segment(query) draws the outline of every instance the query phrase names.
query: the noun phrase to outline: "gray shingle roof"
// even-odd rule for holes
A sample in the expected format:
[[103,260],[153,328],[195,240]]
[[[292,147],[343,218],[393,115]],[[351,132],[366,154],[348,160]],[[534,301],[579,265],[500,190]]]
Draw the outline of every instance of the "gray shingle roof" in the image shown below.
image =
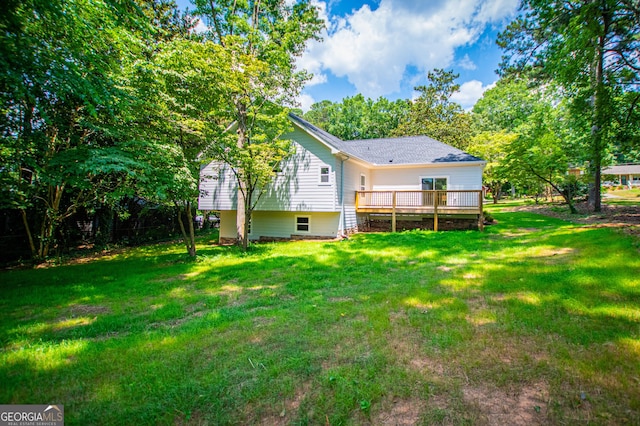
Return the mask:
[[453,147],[425,136],[414,136],[412,137],[390,138],[348,141],[341,142],[338,148],[348,154],[352,154],[375,165],[398,164],[422,164],[483,161],[478,158]]
[[611,166],[602,170],[602,174],[621,175],[640,174],[640,164],[626,164],[620,165]]
[[399,165],[471,162],[483,162],[483,160],[451,146],[435,140],[426,136],[418,136],[347,141],[342,140],[317,127],[295,115],[291,114],[292,120],[297,123],[308,131],[344,153],[376,165]]
[[289,117],[296,123],[312,134],[334,147],[335,149],[340,149],[336,146],[344,141],[336,137],[314,125],[307,121],[297,116],[290,112]]

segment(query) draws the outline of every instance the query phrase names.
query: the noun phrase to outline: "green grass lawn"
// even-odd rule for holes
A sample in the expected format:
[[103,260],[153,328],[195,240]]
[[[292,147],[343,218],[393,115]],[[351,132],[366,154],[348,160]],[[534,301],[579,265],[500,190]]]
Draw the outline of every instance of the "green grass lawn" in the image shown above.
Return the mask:
[[155,245],[73,265],[0,273],[1,342],[0,361],[0,403],[63,404],[67,424],[588,424],[638,424],[640,415],[640,262],[637,240],[607,228],[585,227],[533,214],[503,212],[489,205],[498,222],[482,232],[409,232],[393,234],[360,234],[345,242],[303,242],[256,245],[246,255],[233,247],[220,247],[201,242],[198,262],[186,261],[181,245]]
[[607,193],[613,195],[613,196],[627,199],[639,201],[638,198],[640,198],[640,188],[634,188],[630,190],[627,189],[623,190],[608,191]]

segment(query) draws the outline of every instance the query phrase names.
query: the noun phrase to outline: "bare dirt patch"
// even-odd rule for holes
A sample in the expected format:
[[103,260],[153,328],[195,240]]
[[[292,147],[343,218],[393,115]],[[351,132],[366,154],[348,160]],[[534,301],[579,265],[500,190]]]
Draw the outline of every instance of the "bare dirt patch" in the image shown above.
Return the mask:
[[514,426],[543,424],[547,423],[547,415],[549,396],[548,385],[542,381],[526,384],[519,388],[503,389],[486,385],[468,386],[462,389],[465,403],[476,408],[478,415],[476,424],[499,425],[509,424]]
[[69,313],[70,317],[90,316],[94,316],[111,313],[111,309],[109,307],[101,305],[94,305],[79,304],[70,306]]
[[434,358],[430,358],[425,356],[415,356],[409,360],[409,365],[414,369],[422,373],[429,373],[438,376],[442,376],[446,373],[444,364],[439,360]]
[[445,265],[440,265],[442,266],[438,266],[436,269],[443,272],[449,272],[454,270],[455,269],[454,267],[450,267]]
[[185,426],[206,425],[210,423],[205,419],[203,414],[200,410],[196,410],[188,413],[180,412],[179,413],[174,420],[174,426]]
[[275,317],[258,316],[252,319],[253,326],[255,327],[264,327],[269,326],[275,323],[276,321]]
[[332,303],[347,302],[352,302],[354,299],[350,297],[329,297],[327,300],[327,301]]
[[465,316],[468,322],[476,327],[480,327],[491,324],[496,323],[494,312],[489,306],[485,299],[481,297],[473,297],[466,301],[469,311],[469,313]]
[[261,417],[258,422],[254,423],[264,426],[277,426],[290,424],[293,420],[301,405],[304,399],[311,389],[311,382],[307,382],[295,390],[293,397],[282,402],[279,413]]
[[466,300],[467,305],[470,311],[474,311],[485,310],[489,307],[484,297],[473,297]]
[[518,228],[512,231],[508,231],[503,233],[502,236],[508,238],[517,238],[536,232],[541,230],[537,228]]
[[436,358],[427,356],[420,348],[419,343],[420,337],[416,332],[402,325],[408,317],[405,311],[395,311],[390,314],[390,321],[394,324],[395,332],[389,336],[389,348],[393,352],[394,356],[401,364],[406,366],[411,370],[417,371],[423,375],[437,376],[441,376],[445,374],[445,367],[441,360]]
[[383,402],[383,407],[380,412],[372,418],[372,424],[377,425],[391,425],[398,426],[419,424],[421,414],[424,408],[424,402],[418,399],[398,399],[385,404]]
[[407,312],[404,310],[399,310],[397,311],[393,311],[389,313],[389,319],[391,323],[398,323],[402,324],[405,323],[408,318]]
[[190,314],[201,311],[207,309],[206,307],[206,303],[200,301],[193,304],[187,305],[185,308],[186,313]]

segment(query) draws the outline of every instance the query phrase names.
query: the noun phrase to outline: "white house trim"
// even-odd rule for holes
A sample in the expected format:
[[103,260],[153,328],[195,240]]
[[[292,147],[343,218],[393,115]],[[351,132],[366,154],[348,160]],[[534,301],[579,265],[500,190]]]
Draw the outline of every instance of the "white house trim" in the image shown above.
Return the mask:
[[294,122],[293,121],[294,126],[298,127],[301,130],[305,132],[315,139],[317,141],[330,150],[331,154],[337,155],[336,154],[341,154],[341,151],[325,141],[320,137],[313,132],[308,132],[306,129]]

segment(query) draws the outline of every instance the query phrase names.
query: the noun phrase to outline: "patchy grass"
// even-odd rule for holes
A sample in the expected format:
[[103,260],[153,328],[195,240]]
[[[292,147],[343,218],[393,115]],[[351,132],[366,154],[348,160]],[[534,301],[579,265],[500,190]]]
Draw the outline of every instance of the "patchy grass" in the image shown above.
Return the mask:
[[640,201],[640,200],[637,199],[640,198],[640,188],[635,188],[631,189],[619,190],[612,191],[608,191],[608,194],[610,194],[615,197],[618,198],[628,199],[634,201]]
[[634,239],[607,228],[587,227],[529,213],[510,213],[489,206],[498,222],[483,232],[408,232],[393,234],[360,234],[345,242],[302,242],[256,245],[246,254],[235,248],[201,244],[199,261],[186,261],[180,245],[160,245],[134,249],[89,262],[43,269],[7,271],[0,274],[1,343],[0,360],[0,403],[63,403],[68,424],[517,424],[635,423],[640,416],[640,261]]

